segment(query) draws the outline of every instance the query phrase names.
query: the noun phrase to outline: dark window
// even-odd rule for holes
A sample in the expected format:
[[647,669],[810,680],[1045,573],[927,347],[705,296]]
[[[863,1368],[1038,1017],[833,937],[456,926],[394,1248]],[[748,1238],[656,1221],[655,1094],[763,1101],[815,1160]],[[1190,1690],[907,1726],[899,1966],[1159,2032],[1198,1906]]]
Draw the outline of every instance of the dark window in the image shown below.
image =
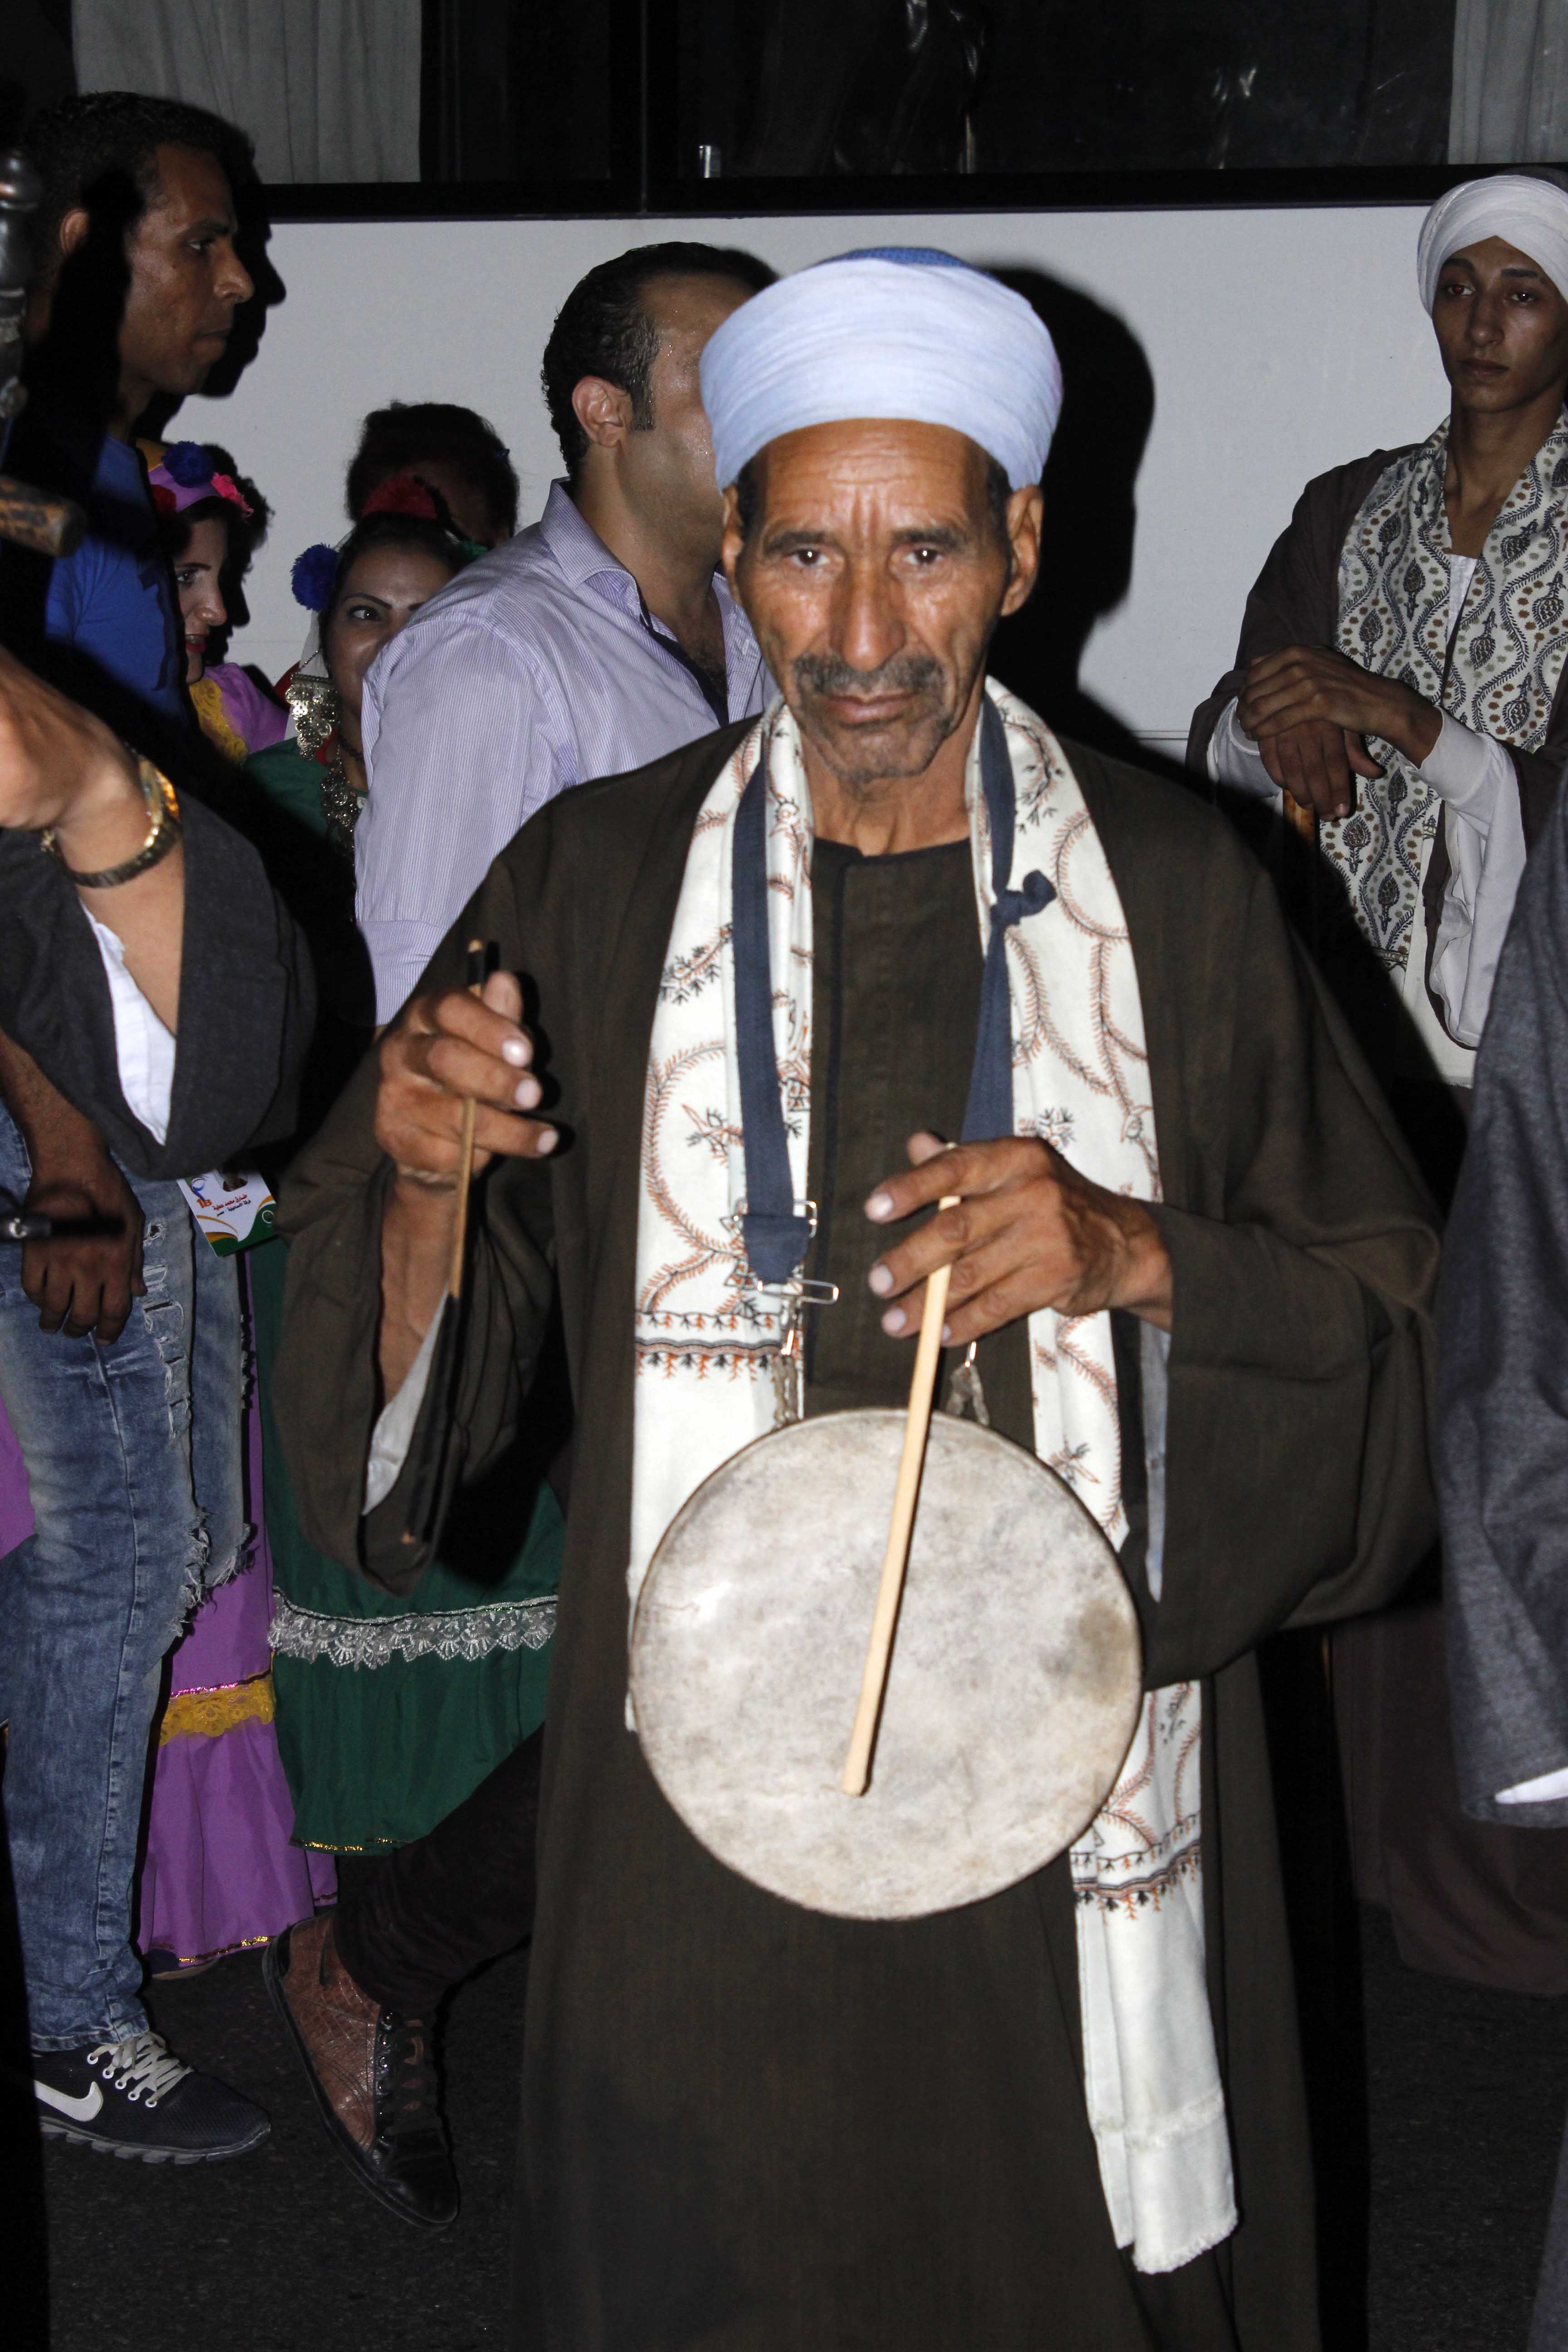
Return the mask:
[[[1430,198],[1474,164],[1560,161],[1552,53],[1566,0],[1552,0],[1532,51],[1500,39],[1499,0],[421,0],[419,180],[274,189],[276,216],[927,209]],[[58,95],[69,79],[71,0],[0,0],[16,24],[0,77],[0,118]],[[165,92],[211,103],[211,89],[195,86]],[[201,57],[169,65],[200,82]]]
[[1112,7],[1066,0],[679,0],[682,176],[871,177],[1436,164],[1447,160],[1455,0],[1121,0]]
[[612,171],[612,100],[617,76],[612,69],[611,0],[558,0],[508,5],[494,0],[424,0],[424,47],[421,100],[421,176],[424,183],[549,183],[607,180]]

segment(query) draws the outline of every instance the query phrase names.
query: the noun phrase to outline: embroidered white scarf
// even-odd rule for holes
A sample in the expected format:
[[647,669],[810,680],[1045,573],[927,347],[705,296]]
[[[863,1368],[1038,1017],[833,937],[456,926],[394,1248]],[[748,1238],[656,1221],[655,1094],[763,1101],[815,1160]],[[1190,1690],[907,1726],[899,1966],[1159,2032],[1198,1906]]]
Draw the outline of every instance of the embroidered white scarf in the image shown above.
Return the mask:
[[[1528,751],[1544,741],[1568,645],[1564,572],[1568,560],[1568,419],[1564,415],[1522,473],[1496,517],[1469,583],[1450,653],[1448,616],[1450,541],[1445,500],[1447,420],[1419,448],[1395,459],[1373,483],[1347,536],[1340,562],[1337,647],[1365,669],[1403,679],[1427,701],[1477,732]],[[1388,971],[1400,972],[1407,959],[1416,903],[1440,815],[1439,797],[1404,755],[1380,740],[1374,749],[1384,775],[1362,783],[1351,815],[1321,824],[1321,845],[1342,875],[1357,924]]]
[[[812,914],[810,799],[795,721],[777,701],[725,764],[697,820],[660,986],[647,1076],[637,1264],[637,1360],[630,1592],[633,1603],[663,1531],[691,1493],[721,1464],[774,1423],[773,1360],[783,1333],[774,1303],[748,1282],[738,1211],[745,1192],[731,940],[731,832],[742,793],[760,756],[768,763],[767,851],[774,1037],[795,1197],[806,1193],[811,1092]],[[1087,2101],[1115,2238],[1144,2272],[1172,2270],[1223,2239],[1236,2224],[1227,2129],[1205,1982],[1200,1797],[1201,1687],[1186,1684],[1152,1694],[1117,1787],[1072,1853]],[[1138,977],[1118,893],[1078,785],[1053,736],[1026,708],[993,683],[986,688],[1005,720],[1016,797],[1012,886],[1037,868],[1054,884],[1055,900],[1008,933],[1016,1131],[1046,1138],[1087,1177],[1135,1198],[1159,1198],[1159,1172]],[[1071,1486],[1117,1547],[1126,1537],[1110,1318],[1038,1312],[1029,1319],[1036,1450]],[[966,782],[980,940],[988,936],[992,866],[977,731]]]

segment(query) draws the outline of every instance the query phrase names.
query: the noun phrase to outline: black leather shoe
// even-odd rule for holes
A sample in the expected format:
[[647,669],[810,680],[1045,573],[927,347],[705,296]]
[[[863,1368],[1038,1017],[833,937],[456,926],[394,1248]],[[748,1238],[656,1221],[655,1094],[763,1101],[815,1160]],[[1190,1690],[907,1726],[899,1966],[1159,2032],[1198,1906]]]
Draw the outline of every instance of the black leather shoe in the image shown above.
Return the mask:
[[270,1998],[304,2064],[315,2102],[335,2147],[365,2189],[384,2206],[423,2228],[446,2227],[457,2218],[459,2200],[458,2185],[437,2105],[437,2087],[426,2021],[383,2009],[354,1982],[336,1953],[330,1913],[285,1930],[264,1952],[263,1973]]

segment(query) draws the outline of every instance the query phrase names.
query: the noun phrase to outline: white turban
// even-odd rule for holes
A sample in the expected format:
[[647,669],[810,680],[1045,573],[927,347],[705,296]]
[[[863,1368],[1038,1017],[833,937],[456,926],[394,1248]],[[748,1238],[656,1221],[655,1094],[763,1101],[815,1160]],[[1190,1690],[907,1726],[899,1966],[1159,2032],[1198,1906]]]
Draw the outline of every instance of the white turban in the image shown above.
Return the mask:
[[712,435],[719,484],[727,487],[768,442],[796,430],[831,422],[872,418],[908,420],[948,426],[968,436],[1001,464],[1013,488],[1038,482],[1061,407],[1060,367],[1048,332],[1024,299],[949,254],[921,248],[876,248],[846,255],[784,278],[740,306],[713,334],[700,356],[701,391]]
[[1417,281],[1424,308],[1432,312],[1442,268],[1454,253],[1487,238],[1499,237],[1531,257],[1568,301],[1568,193],[1548,181],[1520,173],[1505,173],[1465,183],[1448,192],[1429,209],[1418,236]]

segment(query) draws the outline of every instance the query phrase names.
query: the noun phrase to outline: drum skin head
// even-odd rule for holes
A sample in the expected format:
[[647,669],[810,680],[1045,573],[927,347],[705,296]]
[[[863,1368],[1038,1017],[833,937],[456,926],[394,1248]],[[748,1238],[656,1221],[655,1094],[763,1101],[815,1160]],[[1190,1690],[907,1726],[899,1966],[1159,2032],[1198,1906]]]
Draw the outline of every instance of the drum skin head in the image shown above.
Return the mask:
[[1078,1838],[1113,1788],[1141,1712],[1141,1648],[1133,1604],[1108,1539],[1062,1480],[1023,1449],[970,1422],[933,1416],[887,1691],[866,1794],[849,1798],[839,1788],[874,1610],[904,1428],[901,1411],[868,1410],[822,1417],[763,1436],[735,1454],[690,1497],[665,1534],[641,1591],[632,1635],[631,1690],[638,1736],[656,1781],[688,1828],[723,1864],[765,1889],[812,1910],[866,1920],[915,1917],[984,1898],[1043,1867]]

